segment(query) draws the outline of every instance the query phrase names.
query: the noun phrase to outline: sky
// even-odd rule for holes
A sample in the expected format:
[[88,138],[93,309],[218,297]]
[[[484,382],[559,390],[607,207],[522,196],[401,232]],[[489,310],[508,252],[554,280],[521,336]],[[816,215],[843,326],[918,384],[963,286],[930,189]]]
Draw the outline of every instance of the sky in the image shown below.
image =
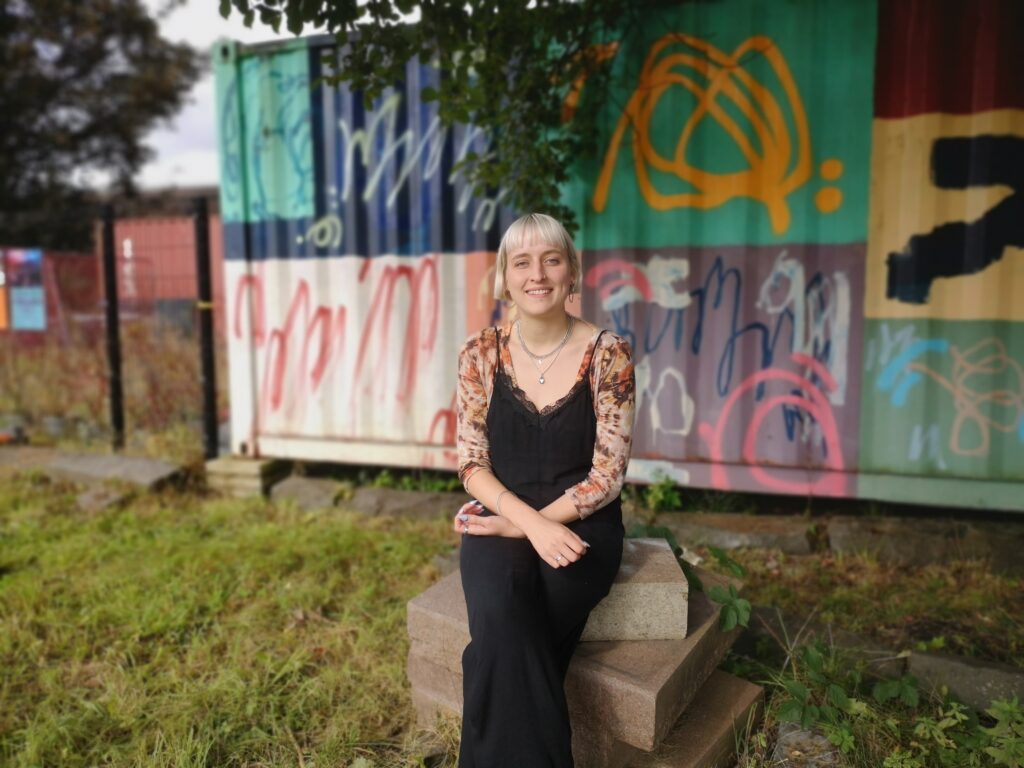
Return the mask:
[[[217,185],[219,178],[219,165],[217,160],[216,121],[213,74],[211,69],[193,88],[182,111],[168,124],[162,125],[147,136],[145,143],[155,151],[155,157],[139,171],[136,181],[143,188],[174,186]],[[160,21],[162,36],[174,41],[184,41],[207,53],[217,39],[227,38],[247,43],[261,42],[278,38],[290,40],[293,36],[282,29],[282,35],[276,35],[271,28],[255,23],[253,29],[247,29],[243,24],[241,15],[235,12],[226,20],[219,15],[219,0],[189,0]],[[164,4],[164,0],[142,0],[154,16]],[[303,34],[315,34],[318,30],[307,28]]]

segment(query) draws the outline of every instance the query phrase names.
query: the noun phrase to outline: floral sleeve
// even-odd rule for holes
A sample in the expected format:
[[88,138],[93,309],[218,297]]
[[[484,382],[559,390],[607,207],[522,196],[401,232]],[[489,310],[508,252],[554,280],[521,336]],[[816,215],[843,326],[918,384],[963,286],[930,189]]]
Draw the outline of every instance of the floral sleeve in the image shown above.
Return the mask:
[[635,380],[631,349],[625,340],[606,332],[611,341],[602,343],[594,374],[598,379],[594,387],[597,429],[591,470],[583,481],[567,489],[566,493],[574,503],[581,518],[585,517],[615,499],[621,490],[631,452],[635,402]]
[[456,409],[457,415],[457,449],[459,464],[459,477],[464,487],[471,476],[481,469],[490,469],[490,452],[486,421],[488,404],[488,397],[484,379],[485,355],[494,353],[494,340],[486,330],[469,339],[460,351],[458,361]]

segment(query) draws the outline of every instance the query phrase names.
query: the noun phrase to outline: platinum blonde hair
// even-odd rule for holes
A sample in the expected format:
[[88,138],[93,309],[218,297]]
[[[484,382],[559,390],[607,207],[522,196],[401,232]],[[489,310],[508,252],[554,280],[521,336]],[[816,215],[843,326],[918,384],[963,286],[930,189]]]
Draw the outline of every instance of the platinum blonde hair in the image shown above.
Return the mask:
[[523,216],[512,223],[504,233],[498,248],[493,295],[495,299],[506,299],[505,273],[508,263],[509,255],[522,247],[538,243],[542,243],[554,246],[563,252],[568,261],[572,273],[573,293],[581,293],[581,263],[578,251],[565,228],[557,219],[542,213],[532,213]]

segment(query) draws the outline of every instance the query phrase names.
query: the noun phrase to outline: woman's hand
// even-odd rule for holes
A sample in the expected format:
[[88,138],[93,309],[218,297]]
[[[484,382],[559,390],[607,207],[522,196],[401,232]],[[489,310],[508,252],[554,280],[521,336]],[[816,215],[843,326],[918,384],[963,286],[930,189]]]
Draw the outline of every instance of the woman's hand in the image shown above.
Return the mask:
[[473,535],[502,536],[513,538],[524,538],[525,534],[517,527],[505,518],[497,516],[482,516],[483,506],[479,501],[473,500],[463,505],[454,517],[453,524],[455,532]]
[[531,525],[526,534],[537,553],[547,564],[554,568],[565,567],[579,560],[586,552],[589,545],[565,525],[539,517],[537,522]]

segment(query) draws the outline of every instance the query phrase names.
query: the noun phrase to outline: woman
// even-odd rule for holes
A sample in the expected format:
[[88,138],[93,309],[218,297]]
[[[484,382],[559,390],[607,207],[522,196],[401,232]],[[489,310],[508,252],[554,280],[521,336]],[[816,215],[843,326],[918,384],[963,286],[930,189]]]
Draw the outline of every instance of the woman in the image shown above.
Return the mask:
[[580,260],[570,237],[558,221],[541,213],[518,218],[508,229],[499,245],[494,296],[515,303],[516,322],[475,333],[460,351],[457,401],[460,478],[474,501],[464,506],[454,518],[454,529],[464,534],[460,565],[472,640],[463,653],[464,697],[460,768],[571,768],[571,733],[563,686],[570,659],[592,608],[607,594],[620,564],[623,532],[619,494],[630,452],[634,402],[634,374],[628,342],[566,313],[565,301],[573,302],[581,284]]

